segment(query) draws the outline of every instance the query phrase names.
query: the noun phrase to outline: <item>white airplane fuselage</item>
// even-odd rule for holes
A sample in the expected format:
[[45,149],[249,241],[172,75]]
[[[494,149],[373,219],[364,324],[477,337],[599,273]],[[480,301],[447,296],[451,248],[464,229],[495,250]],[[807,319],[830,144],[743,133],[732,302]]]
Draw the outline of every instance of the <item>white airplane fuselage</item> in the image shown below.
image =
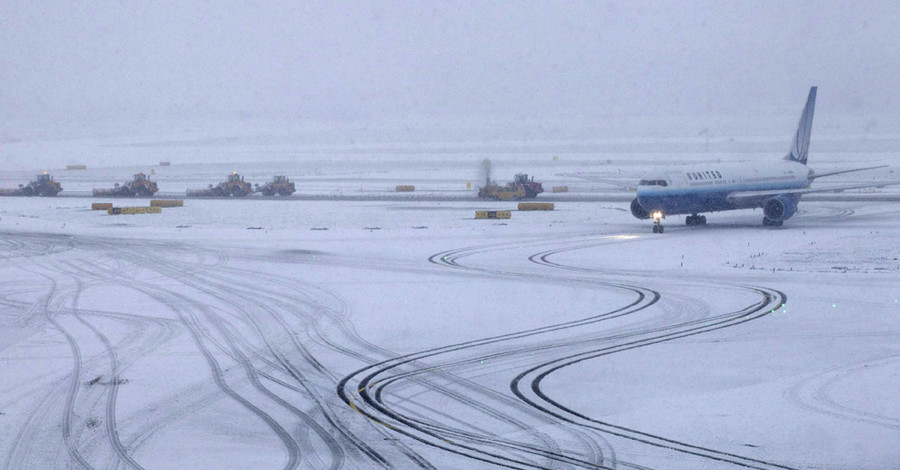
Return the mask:
[[689,214],[685,219],[686,225],[706,225],[706,217],[700,213],[753,208],[763,208],[763,226],[780,226],[797,212],[797,206],[803,194],[827,192],[868,187],[900,184],[900,181],[877,184],[868,183],[851,185],[810,188],[811,183],[821,177],[879,168],[887,165],[842,170],[818,174],[806,166],[817,91],[817,87],[811,87],[789,150],[782,159],[766,162],[712,164],[663,168],[639,182],[636,197],[631,204],[631,212],[637,219],[654,219],[653,233],[663,233],[662,219],[669,215]]
[[631,208],[637,217],[659,211],[665,215],[690,214],[760,207],[759,202],[745,199],[731,199],[727,196],[736,192],[753,191],[774,191],[807,188],[810,184],[810,169],[805,165],[798,162],[781,160],[765,163],[726,163],[677,167],[671,167],[641,180],[637,190],[637,201],[639,208]]

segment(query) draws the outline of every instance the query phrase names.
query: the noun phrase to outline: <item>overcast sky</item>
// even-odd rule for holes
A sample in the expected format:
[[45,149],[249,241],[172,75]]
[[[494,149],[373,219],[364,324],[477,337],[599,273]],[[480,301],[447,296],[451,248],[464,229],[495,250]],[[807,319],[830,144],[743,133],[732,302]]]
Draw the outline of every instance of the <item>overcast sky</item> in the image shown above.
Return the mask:
[[836,112],[894,112],[900,104],[896,90],[900,77],[900,9],[895,2],[646,2],[624,1],[571,2],[307,1],[108,1],[0,0],[0,118],[5,120],[56,121],[270,118],[307,120],[454,119],[470,117],[564,117],[613,114],[730,113],[776,108],[799,109],[810,85],[819,85],[821,104]]

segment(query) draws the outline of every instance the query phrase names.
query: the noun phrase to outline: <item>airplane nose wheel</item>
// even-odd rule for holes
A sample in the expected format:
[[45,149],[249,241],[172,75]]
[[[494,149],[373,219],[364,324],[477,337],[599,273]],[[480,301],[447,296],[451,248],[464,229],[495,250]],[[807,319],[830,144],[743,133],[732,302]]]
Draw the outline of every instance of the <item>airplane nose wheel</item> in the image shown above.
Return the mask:
[[664,230],[661,221],[664,217],[663,211],[655,211],[650,214],[654,222],[653,233],[663,233]]

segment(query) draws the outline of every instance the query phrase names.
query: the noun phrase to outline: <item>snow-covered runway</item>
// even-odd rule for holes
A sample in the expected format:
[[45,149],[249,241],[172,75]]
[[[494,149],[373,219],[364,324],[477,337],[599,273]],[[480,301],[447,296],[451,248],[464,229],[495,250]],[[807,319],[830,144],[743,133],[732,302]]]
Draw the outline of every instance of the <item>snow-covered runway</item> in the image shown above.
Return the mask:
[[113,216],[86,210],[81,200],[9,199],[1,215],[2,312],[0,332],[0,452],[4,468],[469,468],[490,465],[523,468],[890,468],[896,461],[900,411],[892,392],[898,385],[898,278],[896,208],[890,203],[804,203],[804,211],[779,231],[761,228],[752,212],[717,215],[706,228],[678,226],[673,218],[665,235],[655,235],[625,212],[625,204],[559,203],[552,213],[515,212],[509,221],[474,220],[473,209],[504,203],[424,202],[195,201],[157,215]]
[[[611,469],[622,470],[900,470],[900,98],[895,83],[900,71],[900,9],[891,2],[518,2],[180,2],[0,0],[0,470]],[[686,218],[677,211],[754,207]],[[511,211],[510,219],[475,219],[480,211]],[[506,196],[546,203],[521,210]]]

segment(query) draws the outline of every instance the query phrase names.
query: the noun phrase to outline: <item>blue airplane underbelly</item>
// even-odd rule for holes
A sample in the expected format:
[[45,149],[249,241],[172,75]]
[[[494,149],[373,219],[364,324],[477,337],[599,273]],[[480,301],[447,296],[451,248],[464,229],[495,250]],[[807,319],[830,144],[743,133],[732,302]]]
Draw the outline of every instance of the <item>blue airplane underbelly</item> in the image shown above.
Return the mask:
[[667,215],[709,212],[737,209],[735,205],[726,201],[727,192],[705,192],[703,193],[694,193],[675,195],[638,195],[638,202],[642,207],[650,212],[657,211],[661,211]]

